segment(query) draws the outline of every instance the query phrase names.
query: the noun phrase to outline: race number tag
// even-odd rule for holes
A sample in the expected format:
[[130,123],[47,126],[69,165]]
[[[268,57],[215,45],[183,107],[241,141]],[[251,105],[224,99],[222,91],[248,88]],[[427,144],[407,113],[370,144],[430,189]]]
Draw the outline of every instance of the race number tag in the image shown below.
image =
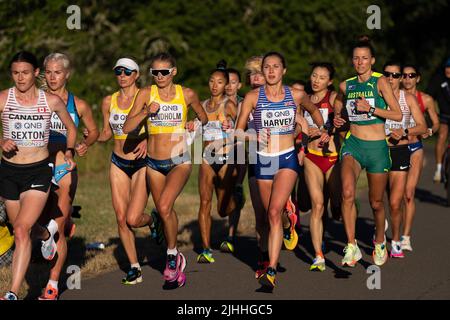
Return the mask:
[[220,121],[218,120],[214,120],[216,121],[208,121],[206,125],[204,126],[203,127],[203,132],[204,140],[207,141],[212,141],[225,138],[225,134],[222,129],[222,125]]
[[[348,99],[346,104],[346,108],[350,122],[354,122],[367,121],[374,120],[378,119],[374,116],[368,117],[368,116],[367,112],[358,112],[356,109],[356,100],[358,99]],[[373,98],[365,98],[370,105],[370,106],[375,107],[375,99]]]
[[158,112],[156,116],[150,119],[152,125],[162,127],[176,127],[182,125],[183,113],[183,106],[180,104],[161,104]]
[[262,127],[270,129],[271,134],[283,134],[287,132],[291,131],[294,124],[295,118],[295,111],[292,109],[286,109],[282,110],[263,110],[261,113],[261,117]]

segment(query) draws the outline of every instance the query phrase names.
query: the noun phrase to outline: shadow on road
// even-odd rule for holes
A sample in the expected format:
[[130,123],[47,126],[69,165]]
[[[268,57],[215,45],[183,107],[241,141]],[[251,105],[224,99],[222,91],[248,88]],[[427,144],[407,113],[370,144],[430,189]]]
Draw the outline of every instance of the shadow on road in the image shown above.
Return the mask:
[[422,202],[437,204],[444,207],[447,207],[447,201],[448,200],[443,197],[434,194],[427,190],[416,188],[415,198]]

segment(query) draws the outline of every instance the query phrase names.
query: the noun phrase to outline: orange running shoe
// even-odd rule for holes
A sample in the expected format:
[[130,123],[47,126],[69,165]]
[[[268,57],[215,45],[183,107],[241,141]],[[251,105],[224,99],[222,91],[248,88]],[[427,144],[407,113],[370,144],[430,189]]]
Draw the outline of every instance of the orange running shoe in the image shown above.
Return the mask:
[[58,289],[56,288],[54,288],[49,284],[48,283],[43,293],[38,299],[41,300],[58,300]]

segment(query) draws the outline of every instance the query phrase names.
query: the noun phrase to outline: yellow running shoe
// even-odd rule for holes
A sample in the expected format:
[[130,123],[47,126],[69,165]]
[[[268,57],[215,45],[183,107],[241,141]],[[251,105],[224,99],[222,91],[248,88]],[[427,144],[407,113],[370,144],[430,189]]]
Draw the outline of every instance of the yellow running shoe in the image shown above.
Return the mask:
[[326,268],[325,263],[325,259],[319,255],[317,255],[310,267],[309,271],[318,271],[322,272],[325,271]]
[[295,213],[295,206],[291,200],[290,198],[289,198],[286,204],[285,212],[286,211],[287,212],[289,220],[290,220],[290,227],[285,229],[283,229],[283,241],[286,248],[286,249],[290,250],[294,250],[298,243],[298,236],[295,227],[297,220],[297,216]]
[[259,280],[260,285],[273,289],[275,287],[276,283],[275,279],[276,275],[276,270],[270,267],[268,267],[266,272],[260,277],[259,276],[258,282]]
[[206,264],[210,263],[214,263],[215,261],[216,260],[212,257],[212,253],[210,249],[204,249],[202,253],[197,257],[197,262],[200,263],[206,263]]
[[375,249],[372,254],[374,262],[377,266],[381,266],[382,265],[386,262],[388,258],[388,254],[387,250],[386,245],[385,243],[376,243],[375,245]]

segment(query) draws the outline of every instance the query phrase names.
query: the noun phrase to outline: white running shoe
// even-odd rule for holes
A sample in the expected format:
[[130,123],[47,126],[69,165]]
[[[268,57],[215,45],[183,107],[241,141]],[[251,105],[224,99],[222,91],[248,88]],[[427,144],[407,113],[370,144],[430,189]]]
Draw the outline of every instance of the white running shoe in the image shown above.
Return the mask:
[[401,248],[402,250],[413,251],[410,240],[410,236],[405,236],[404,234],[401,238]]
[[436,170],[434,174],[433,181],[436,183],[440,183],[441,181],[441,176],[442,178],[441,171],[442,170]]
[[401,243],[400,241],[396,241],[392,240],[391,243],[391,250],[390,257],[393,258],[404,258],[404,254],[401,247]]
[[43,257],[47,260],[52,260],[54,257],[57,251],[57,245],[54,239],[54,235],[58,232],[58,226],[55,220],[51,219],[49,223],[48,223],[46,227],[50,235],[48,239],[46,240],[42,240],[41,243],[41,250]]
[[342,266],[348,265],[350,267],[354,267],[358,261],[362,258],[362,255],[355,239],[355,244],[349,243],[347,245],[344,249],[345,256],[344,257],[341,262]]
[[386,246],[386,245],[385,241],[384,243],[376,243],[375,245],[375,249],[373,250],[373,254],[372,254],[374,262],[377,266],[381,266],[382,265],[386,262],[388,258],[388,254]]

